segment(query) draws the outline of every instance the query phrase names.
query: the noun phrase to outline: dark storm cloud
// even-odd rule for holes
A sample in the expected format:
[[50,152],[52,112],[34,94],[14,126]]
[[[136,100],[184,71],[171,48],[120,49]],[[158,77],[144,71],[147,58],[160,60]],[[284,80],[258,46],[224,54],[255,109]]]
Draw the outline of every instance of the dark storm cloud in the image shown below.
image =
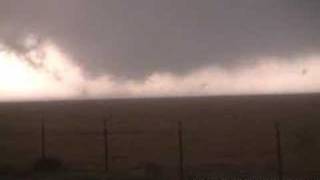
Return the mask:
[[267,56],[296,56],[319,51],[320,40],[318,31],[320,27],[320,2],[316,0],[182,0],[55,0],[48,1],[39,0],[0,0],[0,39],[12,47],[19,48],[20,38],[30,33],[53,40],[67,53],[73,56],[76,61],[93,73],[109,73],[129,77],[140,77],[156,71],[167,71],[175,73],[185,72],[208,65],[222,65],[230,68],[253,63],[252,59]]

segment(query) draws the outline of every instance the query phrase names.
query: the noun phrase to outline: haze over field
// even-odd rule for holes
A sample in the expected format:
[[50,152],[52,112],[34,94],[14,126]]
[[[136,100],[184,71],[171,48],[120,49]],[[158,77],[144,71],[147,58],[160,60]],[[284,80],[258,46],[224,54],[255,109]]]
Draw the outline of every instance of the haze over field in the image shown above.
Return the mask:
[[30,0],[26,2],[5,0],[0,2],[0,101],[17,100],[95,98],[128,97],[220,95],[229,94],[244,94],[307,93],[320,91],[320,59],[319,46],[320,40],[318,34],[320,13],[316,10],[320,7],[320,1],[276,0],[261,1],[245,0],[237,1],[221,0],[181,1],[157,0],[120,1],[116,0],[104,1],[87,1],[83,0],[51,1]]

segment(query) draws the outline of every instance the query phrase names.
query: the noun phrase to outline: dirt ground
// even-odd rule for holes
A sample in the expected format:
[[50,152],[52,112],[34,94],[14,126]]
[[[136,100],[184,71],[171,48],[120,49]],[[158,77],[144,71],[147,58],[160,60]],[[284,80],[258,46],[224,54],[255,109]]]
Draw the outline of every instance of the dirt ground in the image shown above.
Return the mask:
[[42,102],[6,103],[0,103],[0,167],[11,167],[25,169],[31,169],[35,161],[41,154],[41,121],[45,122],[45,147],[47,156],[60,159],[65,167],[77,170],[103,170],[105,166],[105,152],[103,128],[103,121],[107,121],[109,151],[108,156],[109,168],[115,171],[120,170],[129,170],[139,174],[140,167],[156,166],[162,172],[177,172],[179,165],[178,122],[182,121],[182,131],[184,167],[187,172],[204,172],[214,170],[248,172],[269,172],[273,173],[277,171],[276,140],[274,122],[280,122],[281,141],[284,169],[288,173],[302,173],[312,174],[320,171],[320,132],[320,95],[316,94],[304,95],[233,96],[211,97],[165,98],[131,99],[94,100]]

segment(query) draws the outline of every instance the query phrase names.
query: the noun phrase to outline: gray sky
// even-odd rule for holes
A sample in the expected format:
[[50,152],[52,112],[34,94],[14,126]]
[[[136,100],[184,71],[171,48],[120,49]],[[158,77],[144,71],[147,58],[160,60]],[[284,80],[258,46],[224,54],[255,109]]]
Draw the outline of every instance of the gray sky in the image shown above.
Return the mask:
[[319,51],[320,43],[319,31],[320,27],[320,1],[315,0],[164,0],[36,0],[0,0],[0,38],[7,44],[19,49],[19,38],[31,33],[45,39],[49,38],[61,47],[65,53],[72,55],[73,59],[92,74],[110,73],[118,76],[140,78],[155,72],[185,73],[209,65],[222,65],[226,67],[241,67],[245,65],[254,63],[253,58],[267,56],[297,56]]
[[178,96],[260,94],[305,93],[320,92],[320,39],[319,35],[320,23],[320,0],[314,0],[22,0],[0,0],[0,101],[7,100],[86,98]]

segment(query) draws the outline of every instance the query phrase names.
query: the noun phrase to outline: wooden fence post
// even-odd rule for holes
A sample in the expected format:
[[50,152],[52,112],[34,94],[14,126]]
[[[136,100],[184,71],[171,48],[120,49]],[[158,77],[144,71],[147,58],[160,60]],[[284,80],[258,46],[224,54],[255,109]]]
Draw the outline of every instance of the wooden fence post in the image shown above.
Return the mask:
[[42,159],[46,159],[47,158],[46,151],[46,132],[45,121],[43,117],[42,116],[41,123],[41,157]]
[[275,125],[276,135],[276,142],[277,154],[278,168],[278,172],[279,180],[283,180],[283,159],[282,154],[281,137],[280,126],[278,122],[275,122],[274,127]]
[[184,154],[183,137],[183,131],[182,122],[180,121],[178,121],[178,136],[179,152],[179,178],[180,180],[184,180]]
[[105,165],[105,171],[108,172],[109,170],[109,136],[108,121],[112,119],[112,114],[110,114],[109,117],[104,119],[103,122],[103,128],[104,144],[104,149]]

